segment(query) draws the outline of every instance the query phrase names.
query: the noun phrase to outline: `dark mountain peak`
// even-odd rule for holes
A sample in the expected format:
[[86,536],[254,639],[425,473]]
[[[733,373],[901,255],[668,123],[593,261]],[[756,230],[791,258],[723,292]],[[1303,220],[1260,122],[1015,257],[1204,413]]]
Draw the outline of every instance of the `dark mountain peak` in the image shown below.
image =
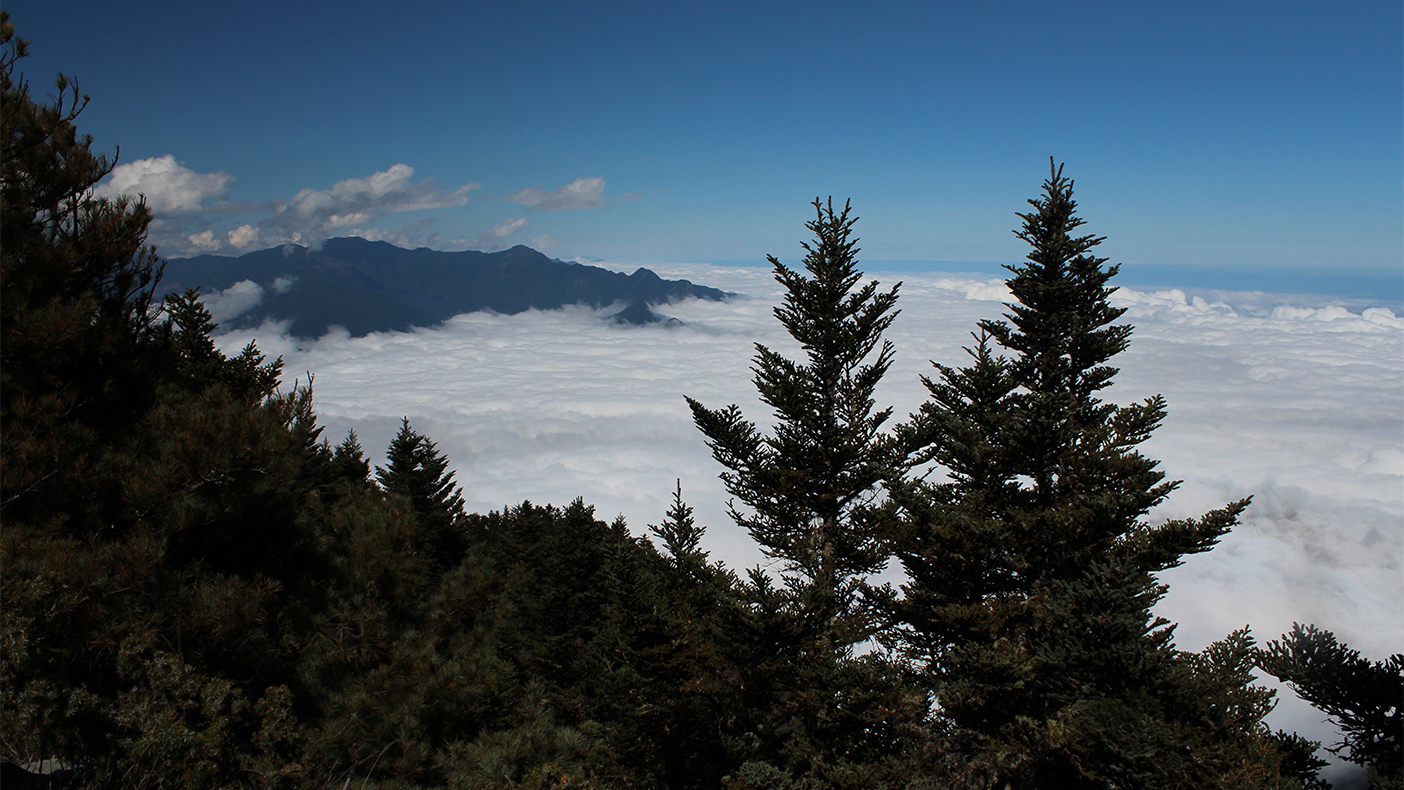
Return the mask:
[[210,295],[247,279],[262,288],[261,301],[252,309],[223,321],[233,328],[255,326],[268,319],[289,321],[292,334],[317,338],[333,326],[342,326],[354,335],[438,324],[456,314],[485,310],[512,315],[530,309],[555,309],[572,303],[600,307],[623,302],[629,306],[611,318],[632,325],[663,320],[650,307],[690,298],[723,300],[732,294],[683,280],[666,280],[644,267],[628,275],[585,264],[563,262],[522,244],[499,252],[464,251],[447,252],[421,247],[410,251],[382,241],[345,237],[326,240],[314,248],[289,245],[251,252],[237,257],[206,255],[169,260],[161,286],[167,293],[197,286]]
[[648,305],[635,301],[623,310],[611,316],[611,320],[616,323],[635,325],[662,323],[666,326],[678,326],[683,323],[675,318],[662,316],[652,310]]

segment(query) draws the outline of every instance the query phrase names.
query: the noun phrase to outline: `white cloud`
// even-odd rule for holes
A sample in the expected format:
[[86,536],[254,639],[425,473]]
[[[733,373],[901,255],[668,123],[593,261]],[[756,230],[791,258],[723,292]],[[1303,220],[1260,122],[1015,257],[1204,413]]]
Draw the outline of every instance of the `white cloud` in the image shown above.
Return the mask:
[[511,218],[501,221],[479,235],[470,246],[483,251],[492,251],[505,247],[504,240],[521,231],[528,223],[528,219],[523,218]]
[[215,238],[213,231],[207,229],[201,233],[188,236],[188,240],[193,247],[199,250],[206,251],[218,249],[221,245],[221,242]]
[[[1354,312],[1322,302],[1307,312],[1260,310],[1225,294],[1212,301],[1175,291],[1144,293],[1122,290],[1115,297],[1136,329],[1109,400],[1125,404],[1161,392],[1169,403],[1169,418],[1143,449],[1184,485],[1154,515],[1159,518],[1197,515],[1251,493],[1256,497],[1242,524],[1216,549],[1162,575],[1171,590],[1156,612],[1179,623],[1179,646],[1195,650],[1247,623],[1261,641],[1278,637],[1295,621],[1316,623],[1376,660],[1404,648],[1404,587],[1404,322],[1386,309]],[[607,312],[580,308],[509,316],[475,314],[454,318],[439,329],[349,339],[343,334],[302,346],[273,331],[230,334],[219,343],[233,354],[255,335],[265,352],[284,355],[286,370],[315,372],[317,411],[333,442],[353,427],[371,454],[382,455],[403,415],[436,440],[452,462],[471,509],[482,511],[530,501],[563,504],[580,495],[606,520],[622,513],[638,535],[663,518],[676,478],[708,531],[703,546],[736,568],[763,561],[752,541],[725,517],[726,492],[683,400],[684,393],[714,407],[736,402],[753,420],[769,420],[750,383],[753,342],[794,350],[770,311],[779,294],[766,268],[657,267],[658,273],[754,295],[725,303],[690,301],[662,308],[687,323],[681,327],[617,327],[600,320]],[[877,278],[903,281],[900,315],[889,333],[899,354],[877,397],[905,415],[926,398],[917,376],[931,373],[928,360],[959,366],[978,319],[998,317],[1008,296],[1000,281],[906,275]],[[1289,691],[1273,720],[1321,740],[1334,737]]]
[[606,184],[603,178],[579,178],[562,188],[548,192],[535,188],[525,188],[502,199],[547,211],[557,211],[596,208],[603,205],[603,192]]
[[297,278],[293,276],[281,276],[274,279],[272,286],[274,292],[278,294],[284,294],[292,290],[295,285]]
[[469,192],[480,187],[479,183],[472,183],[447,191],[428,178],[412,182],[413,168],[404,164],[396,164],[387,170],[362,178],[339,181],[329,190],[303,189],[290,199],[276,204],[273,216],[261,223],[264,243],[289,242],[315,244],[326,238],[351,231],[352,235],[365,236],[369,231],[355,229],[389,213],[454,207],[466,204]]
[[[433,230],[434,218],[420,218],[389,231],[374,226],[378,220],[390,214],[451,208],[467,205],[470,193],[482,186],[475,181],[450,190],[427,178],[415,180],[415,169],[403,162],[364,177],[340,180],[327,189],[305,188],[287,199],[252,202],[210,201],[226,193],[234,178],[225,172],[200,174],[178,163],[172,154],[119,165],[92,193],[99,198],[142,194],[155,215],[148,238],[166,254],[191,254],[228,250],[230,254],[287,244],[318,246],[325,239],[341,235],[386,241],[407,248],[426,246],[438,249],[501,249],[504,240],[528,225],[525,218],[506,219],[475,238],[443,238]],[[555,211],[596,207],[603,204],[604,178],[580,178],[556,191],[522,190],[509,198],[542,210]],[[241,214],[259,217],[232,228],[220,220]]]
[[94,197],[113,198],[123,195],[134,197],[143,195],[149,208],[156,214],[181,214],[202,211],[205,200],[225,194],[234,176],[223,172],[202,174],[185,167],[168,154],[161,157],[137,160],[130,163],[117,165],[105,180],[93,189]]
[[256,243],[259,237],[259,233],[257,229],[250,225],[244,224],[233,230],[228,232],[227,237],[231,246],[242,249]]
[[216,323],[223,323],[255,308],[262,302],[264,294],[263,288],[251,280],[243,280],[220,292],[203,296],[202,300]]
[[391,230],[383,230],[376,228],[355,228],[345,231],[344,235],[358,237],[373,241],[385,241],[409,250],[424,246],[440,248],[445,244],[459,249],[467,242],[461,239],[449,240],[442,239],[432,229],[434,223],[433,219],[424,218],[406,224]]

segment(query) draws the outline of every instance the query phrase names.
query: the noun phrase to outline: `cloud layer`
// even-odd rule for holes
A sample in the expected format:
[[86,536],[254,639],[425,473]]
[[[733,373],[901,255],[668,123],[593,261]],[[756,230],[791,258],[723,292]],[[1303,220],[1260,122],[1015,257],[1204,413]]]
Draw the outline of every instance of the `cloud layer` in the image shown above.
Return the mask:
[[[243,280],[232,285],[222,291],[205,296],[203,300],[215,323],[224,323],[258,306],[263,300],[265,293],[261,286],[250,280]],[[275,288],[281,283],[288,282],[288,278],[280,278],[275,283]]]
[[[1137,329],[1108,399],[1123,404],[1161,392],[1169,402],[1169,417],[1144,450],[1183,485],[1153,517],[1194,516],[1250,494],[1256,498],[1243,523],[1215,549],[1163,574],[1171,589],[1157,612],[1177,622],[1179,646],[1194,650],[1248,623],[1261,640],[1276,638],[1296,621],[1317,623],[1375,659],[1404,649],[1404,588],[1404,322],[1385,309],[1353,313],[1337,305],[1248,312],[1230,296],[1213,303],[1175,291],[1153,294],[1121,291],[1115,297]],[[435,330],[351,339],[330,336],[300,349],[273,328],[224,336],[220,347],[233,353],[255,336],[264,352],[284,355],[287,372],[314,372],[318,414],[333,442],[354,428],[377,464],[405,414],[451,458],[470,508],[484,512],[529,500],[561,504],[581,495],[606,519],[622,513],[638,534],[662,519],[676,478],[708,531],[703,546],[736,568],[763,562],[752,541],[727,520],[719,470],[691,422],[683,394],[715,407],[733,403],[762,424],[770,419],[749,381],[755,341],[792,353],[796,349],[770,313],[779,293],[767,270],[657,266],[660,276],[681,277],[753,296],[725,303],[691,301],[663,308],[686,325],[620,328],[584,308],[513,316],[465,315]],[[1007,292],[999,280],[906,275],[891,337],[899,354],[877,397],[906,415],[926,397],[918,377],[930,371],[928,360],[960,365],[977,320],[1001,315]],[[1276,722],[1329,738],[1315,714],[1286,693]]]

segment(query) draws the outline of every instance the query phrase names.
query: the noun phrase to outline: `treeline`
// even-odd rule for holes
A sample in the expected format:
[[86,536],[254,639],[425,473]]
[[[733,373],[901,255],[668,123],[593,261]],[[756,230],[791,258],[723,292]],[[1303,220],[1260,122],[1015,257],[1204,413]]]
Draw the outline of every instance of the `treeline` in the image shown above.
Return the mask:
[[[310,385],[280,389],[280,367],[251,346],[229,358],[212,345],[213,322],[194,292],[156,298],[162,263],[145,242],[150,213],[141,202],[92,200],[90,189],[113,167],[73,125],[87,99],[61,77],[53,103],[36,103],[14,68],[25,47],[3,19],[3,226],[0,230],[0,429],[3,440],[0,548],[0,753],[6,786],[341,788],[1304,788],[1321,787],[1314,744],[1263,724],[1273,693],[1254,684],[1255,668],[1278,675],[1344,726],[1343,755],[1371,768],[1375,787],[1401,787],[1402,657],[1372,663],[1312,627],[1259,647],[1244,629],[1196,654],[1175,649],[1171,625],[1150,612],[1164,590],[1153,574],[1211,546],[1234,525],[1246,499],[1196,519],[1151,525],[1144,515],[1175,488],[1137,448],[1165,416],[1162,399],[1118,407],[1099,400],[1131,332],[1108,301],[1115,268],[1090,252],[1102,239],[1079,235],[1070,182],[1055,167],[1017,233],[1032,246],[1027,262],[1012,269],[1010,314],[981,324],[965,368],[937,366],[922,410],[900,425],[873,398],[893,354],[882,333],[896,316],[897,294],[861,278],[850,210],[818,202],[803,273],[771,260],[787,295],[775,313],[805,352],[797,361],[758,345],[755,385],[777,420],[767,433],[730,408],[690,404],[733,497],[732,514],[775,562],[741,576],[709,558],[681,489],[649,540],[598,518],[580,499],[564,508],[526,504],[500,513],[468,514],[446,458],[406,421],[375,470],[352,434],[333,446],[315,423]],[[874,586],[869,576],[896,557],[909,580],[898,589]]]

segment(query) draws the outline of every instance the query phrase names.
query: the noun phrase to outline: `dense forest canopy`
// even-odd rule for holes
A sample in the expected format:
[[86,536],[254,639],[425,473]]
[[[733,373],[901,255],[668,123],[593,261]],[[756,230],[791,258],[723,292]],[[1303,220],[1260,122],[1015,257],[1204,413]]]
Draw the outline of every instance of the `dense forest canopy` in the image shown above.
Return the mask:
[[[1091,252],[1103,239],[1081,234],[1070,182],[1055,165],[1017,233],[1031,248],[1026,262],[1010,268],[1008,314],[982,325],[965,368],[936,366],[922,409],[901,423],[873,397],[893,354],[882,334],[897,316],[898,291],[862,279],[851,210],[817,200],[802,270],[770,259],[787,296],[774,314],[804,352],[799,361],[758,345],[754,384],[777,419],[767,433],[730,408],[690,407],[724,472],[735,518],[778,564],[741,573],[709,558],[680,486],[651,540],[597,518],[585,501],[468,514],[447,458],[407,420],[374,471],[354,433],[332,443],[317,424],[311,386],[282,387],[280,366],[251,346],[228,358],[210,342],[215,325],[196,292],[157,294],[162,262],[145,240],[151,215],[141,201],[93,199],[91,190],[114,166],[74,125],[88,98],[61,76],[51,102],[37,102],[15,66],[26,46],[3,16],[0,271],[0,593],[0,778],[7,786],[341,788],[1302,788],[1321,787],[1314,744],[1264,725],[1274,694],[1255,683],[1255,669],[1272,673],[1343,726],[1336,752],[1370,769],[1374,787],[1400,787],[1404,659],[1370,662],[1316,627],[1302,627],[1260,648],[1245,629],[1195,654],[1175,648],[1172,625],[1150,613],[1165,589],[1155,574],[1215,545],[1249,504],[1244,499],[1195,519],[1153,523],[1145,515],[1176,488],[1139,449],[1166,413],[1160,397],[1121,407],[1101,400],[1132,333],[1108,301],[1117,268]],[[899,590],[871,582],[871,574],[895,557],[907,573]]]

